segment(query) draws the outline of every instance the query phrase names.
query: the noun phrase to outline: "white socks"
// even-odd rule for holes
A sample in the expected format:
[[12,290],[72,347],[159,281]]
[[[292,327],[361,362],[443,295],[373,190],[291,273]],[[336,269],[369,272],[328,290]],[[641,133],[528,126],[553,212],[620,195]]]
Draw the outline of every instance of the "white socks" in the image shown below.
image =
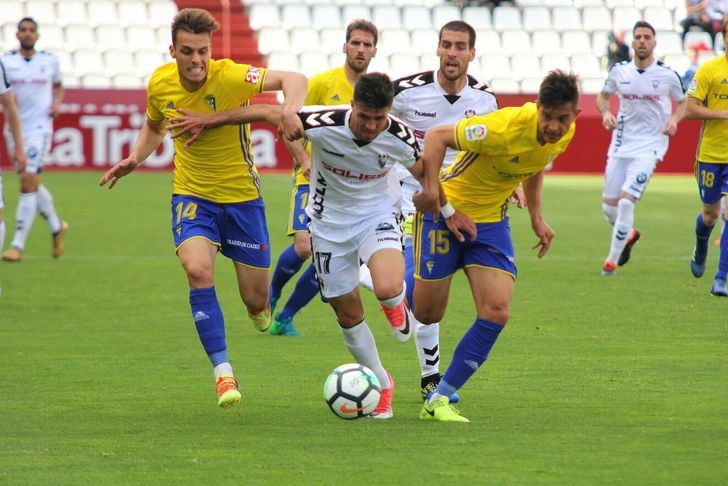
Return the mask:
[[607,221],[608,221],[610,225],[614,225],[617,217],[618,211],[618,206],[608,204],[602,201],[603,212]]
[[381,300],[379,300],[380,304],[390,309],[393,309],[397,307],[404,301],[406,294],[406,282],[403,282],[403,289],[400,294],[396,295],[396,296]]
[[416,349],[421,370],[421,376],[424,377],[439,373],[440,352],[439,351],[439,323],[425,325],[414,319],[414,337]]
[[0,249],[1,251],[4,247],[5,238],[6,230],[6,226],[4,221],[0,221]]
[[344,339],[345,344],[357,363],[364,365],[371,369],[377,377],[383,389],[391,387],[389,378],[381,363],[375,341],[370,329],[363,319],[362,322],[351,328],[346,328],[340,327],[341,333]]
[[621,198],[618,203],[618,214],[613,229],[610,250],[608,258],[612,263],[617,263],[620,256],[624,248],[633,228],[635,203],[626,198]]
[[25,247],[25,243],[34,221],[38,206],[37,197],[37,192],[31,193],[21,193],[16,212],[16,230],[12,241],[11,246],[17,248],[22,251]]
[[37,206],[40,213],[47,221],[52,233],[54,234],[61,230],[61,223],[55,209],[52,195],[44,185],[39,184],[37,192]]
[[221,363],[214,367],[213,371],[216,382],[220,375],[224,374],[227,375],[233,375],[233,371],[231,366],[229,362]]

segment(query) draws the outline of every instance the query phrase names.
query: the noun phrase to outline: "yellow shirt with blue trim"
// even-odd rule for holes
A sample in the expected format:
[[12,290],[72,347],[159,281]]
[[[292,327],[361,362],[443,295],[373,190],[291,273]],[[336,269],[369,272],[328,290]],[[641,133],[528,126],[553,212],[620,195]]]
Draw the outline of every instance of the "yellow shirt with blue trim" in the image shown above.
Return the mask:
[[[707,108],[718,110],[728,110],[728,58],[725,54],[703,63],[697,71],[687,91],[688,96],[702,101]],[[728,163],[728,119],[717,120],[703,120],[699,145],[698,161],[714,163]]]
[[[323,105],[327,106],[336,105],[346,105],[350,104],[353,97],[354,87],[349,81],[346,75],[344,66],[316,74],[309,80],[307,96],[303,105]],[[294,167],[295,186],[310,184],[302,172],[298,167]],[[310,147],[306,143],[306,151],[310,154]]]
[[440,174],[441,182],[448,200],[459,211],[473,219],[476,223],[497,222],[505,219],[509,198],[520,182],[540,172],[560,154],[566,150],[575,133],[575,127],[573,123],[566,134],[557,143],[541,145],[537,139],[537,126],[538,116],[536,103],[527,103],[520,107],[504,108],[486,115],[476,116],[462,120],[455,125],[454,132],[456,149],[461,151],[453,165]]
[[[174,171],[173,190],[175,194],[192,195],[218,203],[232,203],[253,200],[260,197],[260,183],[254,163],[250,139],[250,125],[224,126],[207,130],[191,147],[183,147],[188,135],[175,139]],[[171,62],[160,67],[152,74],[147,91],[147,117],[153,122],[162,122],[178,116],[180,108],[203,113],[230,110],[246,104],[250,98],[261,92],[266,76],[266,69],[236,63],[227,59],[210,61],[206,82],[198,90],[191,92],[185,89],[180,82],[176,62]]]

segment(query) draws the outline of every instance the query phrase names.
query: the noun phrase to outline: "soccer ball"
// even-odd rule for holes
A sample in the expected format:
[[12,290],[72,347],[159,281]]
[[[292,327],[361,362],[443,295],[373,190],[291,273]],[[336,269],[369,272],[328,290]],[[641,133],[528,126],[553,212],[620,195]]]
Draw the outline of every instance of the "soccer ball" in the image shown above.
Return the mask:
[[340,365],[328,375],[324,385],[324,397],[331,410],[338,416],[344,419],[355,419],[367,416],[372,413],[379,403],[381,387],[376,375],[367,367],[356,363]]

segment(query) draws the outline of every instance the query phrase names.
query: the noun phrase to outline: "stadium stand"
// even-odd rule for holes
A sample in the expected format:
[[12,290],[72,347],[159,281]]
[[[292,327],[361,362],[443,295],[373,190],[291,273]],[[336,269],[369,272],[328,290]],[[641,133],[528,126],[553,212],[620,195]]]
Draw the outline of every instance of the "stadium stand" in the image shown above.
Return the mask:
[[[571,68],[582,76],[584,92],[598,92],[606,73],[605,54],[609,32],[625,30],[625,42],[631,42],[631,27],[637,19],[646,19],[658,30],[657,54],[679,71],[688,63],[683,49],[697,45],[714,46],[711,34],[689,31],[682,42],[680,21],[686,16],[683,0],[524,0],[503,3],[493,9],[471,5],[463,8],[444,0],[232,0],[231,57],[236,60],[281,69],[294,69],[309,74],[340,65],[345,25],[357,18],[368,18],[376,23],[381,32],[378,54],[371,68],[388,71],[394,75],[436,67],[435,49],[438,29],[447,21],[460,18],[470,23],[479,32],[476,44],[477,57],[470,69],[476,76],[491,83],[501,92],[529,91],[546,70],[555,67]],[[59,55],[66,85],[70,87],[101,87],[142,88],[153,65],[170,60],[168,52],[170,19],[181,8],[192,6],[208,8],[219,20],[222,2],[215,0],[0,0],[0,37],[4,51],[16,47],[16,22],[24,16],[32,16],[39,22],[41,36],[38,46]],[[220,55],[220,34],[215,33],[215,55]],[[722,38],[715,38],[715,52],[723,52]],[[712,57],[714,53],[702,51],[699,60]]]

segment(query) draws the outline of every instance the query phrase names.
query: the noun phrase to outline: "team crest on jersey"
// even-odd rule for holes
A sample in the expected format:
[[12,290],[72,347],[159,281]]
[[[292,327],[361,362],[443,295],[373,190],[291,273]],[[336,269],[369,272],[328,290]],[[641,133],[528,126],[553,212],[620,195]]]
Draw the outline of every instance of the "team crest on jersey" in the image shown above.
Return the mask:
[[206,101],[213,111],[216,111],[216,100],[214,95],[207,95],[205,98]]
[[169,101],[169,102],[166,106],[167,109],[175,109],[175,106],[173,101]]
[[429,260],[425,262],[425,265],[429,273],[431,274],[434,267],[434,262],[430,260]]
[[380,168],[384,168],[387,163],[389,156],[389,154],[380,154],[378,157],[378,163],[380,167]]
[[653,79],[652,84],[653,89],[657,89],[659,87],[660,83],[660,81],[658,80],[654,80]]
[[464,114],[465,118],[469,118],[475,116],[476,114],[475,110],[471,109],[467,109]]
[[469,126],[465,128],[465,137],[467,141],[476,141],[485,139],[487,132],[487,127],[482,124],[476,125]]
[[340,98],[338,94],[335,94],[330,98],[334,101],[340,101]]

